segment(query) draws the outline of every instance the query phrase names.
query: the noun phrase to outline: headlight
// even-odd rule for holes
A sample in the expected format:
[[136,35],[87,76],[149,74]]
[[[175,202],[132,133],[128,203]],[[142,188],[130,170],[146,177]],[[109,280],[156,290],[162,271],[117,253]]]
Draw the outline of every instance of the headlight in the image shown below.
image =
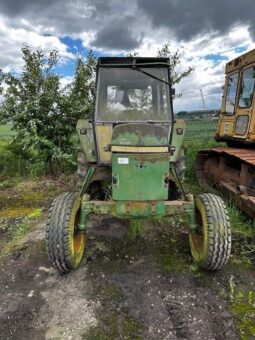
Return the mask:
[[240,135],[244,135],[246,132],[249,120],[249,116],[247,115],[243,116],[238,116],[238,117],[236,121],[236,126],[235,131],[236,129],[236,134]]

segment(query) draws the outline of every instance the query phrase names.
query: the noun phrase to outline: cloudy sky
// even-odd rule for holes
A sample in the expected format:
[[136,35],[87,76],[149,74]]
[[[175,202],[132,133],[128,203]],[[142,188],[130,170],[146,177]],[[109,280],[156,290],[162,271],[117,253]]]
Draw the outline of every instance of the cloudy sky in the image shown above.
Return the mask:
[[170,43],[173,51],[179,49],[182,53],[182,64],[179,70],[184,70],[189,66],[194,66],[195,70],[189,78],[183,80],[177,87],[177,91],[182,93],[182,97],[175,100],[174,107],[175,111],[201,109],[202,104],[200,88],[204,94],[206,108],[219,108],[221,96],[221,87],[224,81],[224,66],[227,61],[250,49],[255,48],[255,0],[131,0],[127,1],[119,0],[0,0],[0,70],[20,72],[22,68],[20,48],[23,43],[28,43],[34,48],[41,48],[47,52],[54,48],[59,49],[62,64],[57,70],[66,81],[73,75],[75,56],[78,53],[86,56],[88,50],[93,49],[96,55],[124,55],[129,52],[137,51],[141,56],[155,56],[159,47],[166,43]]

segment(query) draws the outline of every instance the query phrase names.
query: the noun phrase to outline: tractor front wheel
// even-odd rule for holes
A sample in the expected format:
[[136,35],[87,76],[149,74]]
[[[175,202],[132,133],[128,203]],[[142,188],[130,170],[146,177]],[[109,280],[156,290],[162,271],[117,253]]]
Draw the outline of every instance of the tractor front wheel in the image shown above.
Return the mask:
[[79,216],[80,216],[81,198],[77,193],[65,193],[58,196],[53,202],[50,209],[48,221],[46,229],[46,248],[49,260],[56,269],[61,272],[68,272],[76,268],[80,265],[84,252],[86,241],[86,237],[85,233],[78,230]]
[[193,257],[200,267],[209,270],[218,270],[228,261],[231,250],[231,227],[226,207],[222,199],[216,195],[210,194],[200,194],[195,200],[197,230],[190,232],[189,236],[191,251]]

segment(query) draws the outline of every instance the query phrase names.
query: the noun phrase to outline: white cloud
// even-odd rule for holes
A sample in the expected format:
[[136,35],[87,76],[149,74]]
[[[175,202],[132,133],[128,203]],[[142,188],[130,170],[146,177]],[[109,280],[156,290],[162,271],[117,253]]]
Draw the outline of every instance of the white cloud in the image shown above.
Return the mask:
[[50,52],[53,49],[58,49],[60,57],[62,62],[68,59],[72,59],[75,57],[68,51],[68,47],[63,43],[62,43],[58,37],[45,35],[41,34],[31,27],[27,21],[21,20],[22,26],[21,28],[13,27],[9,26],[7,20],[0,16],[0,48],[2,52],[0,58],[0,68],[5,72],[13,70],[19,72],[23,64],[21,54],[21,49],[22,44],[28,44],[34,49],[40,48],[46,53]]
[[[183,66],[190,65],[195,67],[193,74],[188,78],[184,79],[177,87],[177,90],[184,95],[180,98],[175,100],[174,107],[176,111],[183,110],[202,109],[202,101],[200,91],[201,88],[204,94],[205,103],[207,108],[220,108],[222,91],[220,87],[224,84],[225,74],[225,63],[241,55],[237,48],[246,46],[245,47],[247,51],[255,47],[248,31],[248,27],[235,27],[227,34],[220,37],[204,36],[190,42],[186,43],[183,56]],[[214,89],[218,89],[217,94]],[[216,59],[212,59],[214,55]],[[226,58],[223,60],[220,58]]]
[[62,89],[66,87],[67,85],[71,84],[74,79],[74,76],[64,76],[66,77],[61,77],[60,80],[60,85]]
[[[180,49],[182,53],[182,64],[179,68],[181,72],[191,66],[195,67],[193,74],[176,86],[177,91],[183,94],[181,98],[175,100],[174,105],[175,110],[190,110],[203,108],[199,89],[203,90],[206,106],[210,108],[220,108],[221,87],[224,81],[224,70],[226,61],[237,57],[240,53],[236,48],[245,46],[248,50],[254,48],[254,41],[251,37],[248,18],[244,23],[237,22],[222,28],[222,33],[211,28],[219,26],[213,25],[207,33],[194,34],[189,40],[183,41],[176,38],[179,26],[171,26],[171,20],[167,21],[168,25],[153,24],[151,17],[139,8],[139,2],[128,3],[118,0],[102,2],[98,0],[55,1],[44,6],[39,2],[26,1],[28,8],[17,14],[16,10],[17,6],[13,6],[13,14],[0,15],[0,47],[2,52],[0,56],[0,66],[5,72],[11,70],[20,71],[23,64],[20,51],[21,44],[28,43],[33,49],[42,48],[46,53],[53,49],[58,49],[60,54],[62,64],[64,65],[75,56],[68,51],[68,46],[61,42],[60,37],[67,36],[77,39],[81,39],[85,48],[94,48],[97,52],[112,55],[137,51],[141,56],[155,56],[159,48],[166,43],[170,43],[173,50]],[[131,46],[138,46],[131,51],[123,40],[123,36]],[[65,84],[71,79],[63,78],[61,83]],[[131,37],[126,37],[125,32],[129,32]],[[106,30],[108,39],[104,39]],[[212,55],[222,57],[217,59]],[[197,24],[194,29],[197,33]],[[202,26],[200,32],[204,32]],[[34,12],[40,8],[39,12]],[[98,41],[102,43],[97,45]]]

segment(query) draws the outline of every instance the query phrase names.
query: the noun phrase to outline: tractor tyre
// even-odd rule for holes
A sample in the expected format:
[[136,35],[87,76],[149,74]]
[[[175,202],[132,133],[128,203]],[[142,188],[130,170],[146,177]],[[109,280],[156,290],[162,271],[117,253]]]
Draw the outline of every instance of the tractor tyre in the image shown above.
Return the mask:
[[184,147],[182,146],[179,153],[176,163],[177,170],[181,181],[184,182],[185,178],[185,168],[186,170],[185,163],[185,159],[186,161]]
[[195,198],[196,220],[199,230],[190,232],[189,237],[191,252],[194,259],[201,268],[212,271],[220,269],[225,264],[226,264],[230,256],[231,250],[231,227],[226,207],[222,199],[216,195],[210,194],[202,194]]
[[46,229],[46,248],[49,260],[53,267],[54,267],[61,272],[68,272],[77,268],[80,264],[83,256],[86,243],[86,237],[85,233],[78,230],[78,225],[80,213],[81,199],[77,193],[63,193],[54,200],[50,208],[48,221]]

